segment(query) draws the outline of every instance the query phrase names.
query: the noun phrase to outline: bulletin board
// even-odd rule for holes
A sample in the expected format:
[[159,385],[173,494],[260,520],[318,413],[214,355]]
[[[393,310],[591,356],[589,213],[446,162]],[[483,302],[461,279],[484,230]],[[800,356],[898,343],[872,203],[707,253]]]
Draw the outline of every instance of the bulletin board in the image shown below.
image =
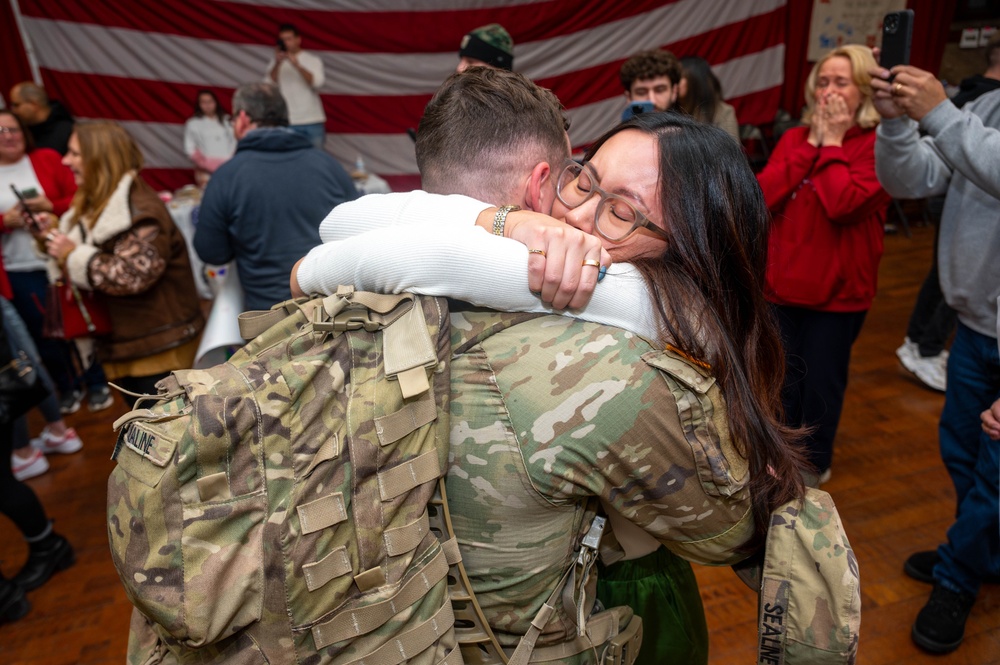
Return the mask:
[[831,49],[844,44],[863,44],[871,47],[878,46],[881,40],[882,19],[886,13],[906,9],[906,0],[814,0],[808,47],[808,61],[816,61]]

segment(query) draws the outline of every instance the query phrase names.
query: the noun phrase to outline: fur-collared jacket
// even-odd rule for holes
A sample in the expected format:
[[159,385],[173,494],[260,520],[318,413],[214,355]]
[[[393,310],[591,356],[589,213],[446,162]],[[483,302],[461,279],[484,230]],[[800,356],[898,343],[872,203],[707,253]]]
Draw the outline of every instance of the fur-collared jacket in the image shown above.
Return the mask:
[[[70,280],[79,287],[102,293],[109,309],[112,326],[111,335],[98,341],[99,358],[103,361],[126,361],[150,356],[188,342],[198,335],[205,326],[185,241],[166,208],[152,188],[133,173],[124,176],[93,226],[84,230],[71,209],[60,219],[59,229],[78,245],[66,258],[65,268]],[[49,276],[58,278],[58,268],[52,267]]]

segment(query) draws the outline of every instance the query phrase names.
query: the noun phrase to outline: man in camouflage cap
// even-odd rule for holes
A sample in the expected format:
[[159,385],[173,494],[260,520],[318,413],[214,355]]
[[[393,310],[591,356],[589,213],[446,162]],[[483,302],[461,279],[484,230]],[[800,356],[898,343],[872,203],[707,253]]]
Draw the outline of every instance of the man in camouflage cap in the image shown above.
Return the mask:
[[[629,525],[656,548],[661,543],[688,560],[708,564],[730,564],[744,556],[735,552],[751,538],[753,529],[746,463],[713,423],[725,409],[720,389],[704,370],[676,354],[660,351],[636,336],[616,328],[562,317],[512,314],[456,308],[452,314],[451,464],[447,477],[447,491],[459,547],[484,615],[504,648],[513,649],[577,558],[575,551],[601,504],[611,513],[617,539],[626,540],[617,524]],[[570,155],[558,100],[520,75],[493,69],[477,68],[449,77],[427,107],[418,132],[416,150],[425,188],[435,193],[465,194],[503,207],[506,203],[548,214],[554,199],[553,173]],[[605,643],[609,624],[624,632],[630,625],[631,609],[595,607],[593,575],[578,609],[560,601],[542,627],[533,659],[572,662]],[[315,249],[297,265],[294,281],[303,292],[328,291],[326,245]],[[326,242],[359,208],[337,207],[320,227]],[[614,557],[637,546],[606,538],[602,546]],[[417,192],[380,198],[408,205],[426,194]],[[653,625],[649,640],[661,639]],[[439,204],[442,217],[453,213]],[[463,203],[480,211],[482,203]]]
[[474,29],[462,37],[459,53],[460,61],[455,71],[459,73],[473,66],[484,66],[513,71],[513,53],[514,45],[511,36],[501,25],[494,23]]

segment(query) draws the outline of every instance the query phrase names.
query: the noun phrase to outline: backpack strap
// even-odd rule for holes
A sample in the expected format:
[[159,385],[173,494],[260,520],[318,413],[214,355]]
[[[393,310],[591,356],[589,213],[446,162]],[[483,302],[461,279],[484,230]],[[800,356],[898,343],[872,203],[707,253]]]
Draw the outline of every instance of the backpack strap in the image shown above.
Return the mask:
[[[441,478],[431,504],[437,509],[429,512],[432,531],[438,534],[448,562],[456,573],[449,577],[449,595],[455,608],[456,634],[460,645],[478,645],[474,658],[465,657],[466,665],[526,665],[537,662],[566,659],[596,645],[608,643],[600,662],[610,665],[631,665],[638,654],[642,636],[642,623],[640,617],[632,615],[625,630],[621,630],[622,619],[616,612],[607,611],[587,621],[586,613],[589,608],[584,589],[598,557],[598,550],[606,522],[606,517],[596,516],[577,551],[577,555],[532,621],[529,629],[509,656],[490,627],[473,590],[459,550],[448,506],[445,479]],[[579,638],[567,643],[536,648],[537,639],[555,611],[560,597],[567,607],[576,607]]]

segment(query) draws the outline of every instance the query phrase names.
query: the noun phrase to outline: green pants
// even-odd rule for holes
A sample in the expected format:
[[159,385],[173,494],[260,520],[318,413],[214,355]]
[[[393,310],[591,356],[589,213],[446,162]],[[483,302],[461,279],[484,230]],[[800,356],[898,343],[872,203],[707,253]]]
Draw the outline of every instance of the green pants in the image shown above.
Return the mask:
[[708,661],[708,638],[706,621],[697,582],[690,564],[662,547],[639,559],[621,562],[607,567],[599,566],[597,596],[605,607],[628,605],[643,619],[643,639],[636,665],[669,665],[678,664],[705,665]]

